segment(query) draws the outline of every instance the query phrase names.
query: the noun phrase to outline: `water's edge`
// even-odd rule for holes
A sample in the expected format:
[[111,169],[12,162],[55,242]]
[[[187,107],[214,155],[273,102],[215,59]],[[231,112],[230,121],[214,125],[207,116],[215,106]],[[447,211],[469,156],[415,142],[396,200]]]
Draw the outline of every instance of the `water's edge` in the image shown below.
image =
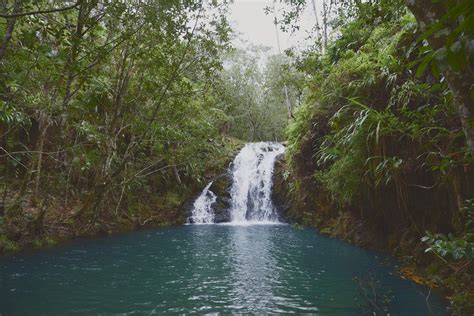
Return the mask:
[[[315,312],[321,307],[321,312],[331,310],[338,315],[357,315],[353,301],[358,295],[351,275],[362,276],[373,269],[383,269],[372,275],[394,288],[396,295],[393,308],[407,310],[401,302],[405,301],[416,310],[424,305],[413,288],[422,288],[389,273],[395,263],[391,259],[318,234],[311,229],[296,229],[288,225],[255,225],[245,226],[225,224],[176,226],[90,240],[76,240],[70,244],[45,251],[1,259],[5,265],[3,286],[0,287],[6,299],[0,308],[15,315],[27,307],[18,302],[38,302],[40,311],[50,311],[52,315],[80,307],[92,313],[99,311],[109,313],[132,311],[150,311],[149,306],[140,304],[148,301],[160,305],[168,301],[164,307],[158,307],[157,311],[172,312],[171,307],[190,312],[202,304],[207,304],[209,312],[235,310],[252,311],[288,311],[300,308]],[[40,302],[43,293],[51,293],[50,300],[56,301],[62,296],[64,302],[50,306]],[[216,305],[187,299],[202,296],[206,300],[208,293],[217,299]],[[110,294],[123,299],[114,307],[109,306]],[[238,298],[237,305],[220,305],[222,300],[232,301],[231,297]],[[441,302],[433,292],[433,299],[439,311]],[[119,289],[126,285],[130,290],[126,295]],[[278,307],[271,304],[275,300],[284,299]],[[334,304],[324,298],[325,294],[335,299]],[[184,282],[186,292],[176,292]],[[230,291],[220,292],[221,286],[230,287]],[[357,264],[349,263],[348,258],[353,258]],[[338,304],[344,304],[344,309],[338,310]],[[131,274],[130,265],[137,266]],[[45,290],[39,292],[35,290],[39,286]],[[424,311],[416,315],[429,315]],[[213,287],[214,282],[219,282],[219,286]],[[32,297],[28,294],[30,290],[34,291]],[[265,277],[262,281],[254,276]],[[162,283],[157,278],[165,278]],[[264,301],[254,301],[260,297]],[[44,276],[44,281],[37,283]],[[64,292],[60,289],[66,285]]]
[[[396,263],[399,275],[405,278],[424,285],[428,287],[434,292],[448,300],[453,293],[453,289],[448,284],[436,282],[431,279],[433,276],[443,279],[443,274],[437,275],[429,268],[432,261],[417,263],[412,260],[413,256],[417,251],[410,247],[410,251],[388,246],[377,234],[370,225],[351,216],[348,216],[349,212],[342,212],[336,217],[320,217],[315,221],[303,226],[303,222],[309,222],[299,216],[298,208],[307,203],[305,200],[294,196],[290,191],[287,180],[285,180],[283,175],[286,171],[286,161],[284,156],[281,155],[275,166],[273,199],[282,210],[282,215],[287,219],[288,223],[307,228],[315,229],[316,233],[322,236],[340,241],[353,246],[389,257]],[[340,227],[350,227],[354,228],[347,231]],[[455,308],[450,300],[450,308]],[[424,255],[424,250],[420,252]]]

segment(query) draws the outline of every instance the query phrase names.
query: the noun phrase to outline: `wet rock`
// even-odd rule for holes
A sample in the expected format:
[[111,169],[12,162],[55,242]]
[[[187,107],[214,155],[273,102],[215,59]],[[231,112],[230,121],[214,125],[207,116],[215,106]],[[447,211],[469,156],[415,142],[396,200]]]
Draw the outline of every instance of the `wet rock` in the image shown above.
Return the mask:
[[184,215],[186,219],[185,223],[193,223],[192,220],[192,213],[194,201],[198,198],[201,193],[200,191],[199,193],[195,194],[192,198],[188,200],[183,204],[182,208],[184,211]]
[[230,222],[231,220],[230,208],[231,206],[231,200],[230,191],[232,183],[232,177],[229,171],[214,179],[213,184],[210,189],[217,195],[217,199],[213,206],[215,216],[214,221],[215,223]]
[[[217,196],[216,202],[212,204],[212,209],[213,207],[215,217],[214,220],[215,223],[230,222],[231,218],[230,209],[231,203],[230,190],[232,183],[231,173],[227,172],[209,180],[214,182],[209,189]],[[185,211],[186,221],[188,223],[192,223],[192,213],[193,207],[195,200],[200,196],[201,192],[200,190],[198,193],[193,196],[194,197],[186,202],[183,207]]]
[[288,213],[291,208],[291,197],[287,181],[284,179],[284,175],[286,166],[285,155],[281,154],[282,155],[277,156],[275,163],[273,176],[272,201],[277,210],[279,221],[284,222],[291,222],[290,216],[288,216]]

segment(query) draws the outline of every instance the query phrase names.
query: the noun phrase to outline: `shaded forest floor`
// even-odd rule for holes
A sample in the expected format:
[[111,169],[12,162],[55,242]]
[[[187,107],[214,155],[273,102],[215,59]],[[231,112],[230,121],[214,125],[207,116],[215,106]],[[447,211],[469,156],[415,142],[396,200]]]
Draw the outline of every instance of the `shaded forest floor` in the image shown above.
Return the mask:
[[[67,199],[62,192],[62,186],[54,183],[47,184],[49,189],[38,196],[35,196],[33,192],[29,192],[18,199],[21,182],[10,184],[19,190],[11,190],[5,201],[9,208],[0,223],[0,253],[5,253],[19,251],[24,249],[48,247],[64,241],[80,237],[93,237],[154,227],[158,227],[182,224],[186,222],[189,209],[195,197],[209,181],[225,173],[229,164],[243,143],[239,140],[227,138],[224,142],[225,146],[216,151],[214,157],[205,163],[203,179],[180,177],[181,184],[171,175],[168,182],[163,182],[161,178],[163,174],[156,175],[157,181],[150,181],[143,186],[121,192],[112,192],[104,197],[99,201],[92,201],[91,206],[97,202],[101,205],[98,211],[91,208],[84,208],[90,195],[85,192]],[[166,175],[171,172],[165,170]]]

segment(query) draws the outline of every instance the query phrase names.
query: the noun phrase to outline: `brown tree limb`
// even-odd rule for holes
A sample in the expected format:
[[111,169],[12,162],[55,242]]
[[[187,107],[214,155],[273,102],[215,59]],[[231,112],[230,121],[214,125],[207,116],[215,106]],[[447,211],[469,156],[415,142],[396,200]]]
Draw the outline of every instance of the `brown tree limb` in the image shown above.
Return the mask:
[[[6,53],[6,51],[11,40],[15,26],[16,22],[16,17],[12,17],[7,20],[6,30],[5,33],[4,38],[0,46],[0,62],[2,61]],[[22,3],[22,0],[16,0],[13,8],[13,12],[15,15],[15,12],[19,11]]]
[[72,5],[61,8],[56,8],[41,10],[25,12],[18,12],[16,13],[14,12],[10,14],[2,13],[0,13],[0,18],[10,19],[15,18],[31,15],[43,14],[47,14],[52,13],[61,12],[73,9],[79,6],[80,2],[81,1],[78,1]]

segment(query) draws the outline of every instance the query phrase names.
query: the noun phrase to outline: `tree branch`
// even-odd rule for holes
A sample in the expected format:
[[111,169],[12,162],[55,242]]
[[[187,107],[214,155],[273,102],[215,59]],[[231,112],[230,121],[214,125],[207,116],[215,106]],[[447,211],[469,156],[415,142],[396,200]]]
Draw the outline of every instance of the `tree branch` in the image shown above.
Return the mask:
[[72,5],[61,8],[55,8],[51,9],[34,11],[24,12],[14,13],[10,14],[0,13],[0,18],[6,18],[4,19],[15,18],[31,15],[44,14],[59,12],[61,12],[73,9],[79,6],[80,2],[81,1],[78,1]]

